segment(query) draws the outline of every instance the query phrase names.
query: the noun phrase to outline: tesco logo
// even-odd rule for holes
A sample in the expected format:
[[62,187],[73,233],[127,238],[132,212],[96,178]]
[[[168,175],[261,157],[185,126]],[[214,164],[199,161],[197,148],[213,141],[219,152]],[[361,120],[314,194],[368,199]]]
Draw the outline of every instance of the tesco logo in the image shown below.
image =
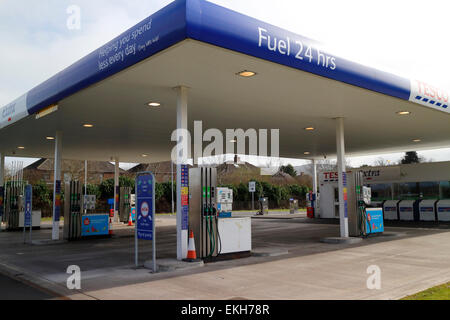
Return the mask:
[[420,94],[428,97],[434,99],[447,103],[449,101],[449,97],[448,93],[447,93],[442,90],[423,82],[419,81],[417,81],[418,87],[418,93]]
[[326,179],[330,180],[333,179],[338,179],[339,177],[338,178],[338,173],[336,172],[325,172],[323,173],[325,178]]

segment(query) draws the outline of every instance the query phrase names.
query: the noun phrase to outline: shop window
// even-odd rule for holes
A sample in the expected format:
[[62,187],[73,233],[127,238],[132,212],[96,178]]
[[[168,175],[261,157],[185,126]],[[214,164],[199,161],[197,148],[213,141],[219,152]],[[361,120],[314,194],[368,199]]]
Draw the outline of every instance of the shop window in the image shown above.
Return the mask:
[[419,182],[411,182],[409,183],[400,183],[398,193],[399,191],[398,198],[400,200],[412,200],[420,198]]
[[439,197],[439,182],[419,182],[420,195],[422,199],[438,199]]
[[391,190],[392,185],[390,184],[372,184],[374,185],[370,185],[372,194],[372,200],[375,201],[379,201],[388,200],[392,199],[392,188]]
[[440,182],[440,192],[439,192],[441,200],[442,199],[450,199],[450,181],[442,181],[444,182]]

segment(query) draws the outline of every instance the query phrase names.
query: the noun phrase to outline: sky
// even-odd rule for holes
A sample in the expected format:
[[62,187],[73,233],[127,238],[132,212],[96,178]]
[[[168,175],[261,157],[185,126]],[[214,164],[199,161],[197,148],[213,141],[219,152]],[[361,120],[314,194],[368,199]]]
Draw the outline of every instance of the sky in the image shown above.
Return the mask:
[[[319,41],[326,45],[335,54],[357,62],[406,77],[423,80],[450,91],[450,42],[448,38],[448,14],[450,5],[448,1],[382,0],[373,1],[333,0],[310,1],[296,0],[210,0],[215,3]],[[32,88],[97,48],[169,3],[170,0],[43,0],[36,1],[24,0],[0,0],[0,106],[5,105]],[[68,8],[71,4],[81,8],[81,27],[78,31],[67,29]],[[421,156],[436,161],[450,161],[450,148],[418,152]],[[352,165],[371,164],[378,156],[351,158]],[[386,160],[397,161],[403,154],[382,155]]]

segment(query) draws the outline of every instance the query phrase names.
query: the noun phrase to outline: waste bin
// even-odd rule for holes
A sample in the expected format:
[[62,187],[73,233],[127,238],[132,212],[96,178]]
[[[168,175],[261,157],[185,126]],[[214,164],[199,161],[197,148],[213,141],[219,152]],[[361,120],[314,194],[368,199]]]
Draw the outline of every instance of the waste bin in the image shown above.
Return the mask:
[[290,214],[294,214],[298,213],[299,208],[298,204],[298,200],[294,199],[290,199]]
[[259,204],[260,208],[259,215],[267,215],[269,210],[269,206],[268,199],[267,197],[263,197],[259,199]]

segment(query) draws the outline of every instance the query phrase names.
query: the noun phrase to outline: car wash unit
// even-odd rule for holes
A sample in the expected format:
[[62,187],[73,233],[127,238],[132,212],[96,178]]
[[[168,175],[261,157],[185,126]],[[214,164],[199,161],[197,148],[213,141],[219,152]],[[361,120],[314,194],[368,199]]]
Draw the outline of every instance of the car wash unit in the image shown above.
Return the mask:
[[[368,219],[369,213],[358,212],[358,200],[355,200],[362,189],[364,194],[366,211],[378,210],[382,213],[380,222],[391,220],[396,221],[422,221],[445,222],[450,221],[450,162],[438,162],[434,163],[409,164],[383,167],[366,167],[347,171],[348,199],[349,220],[358,222],[358,219]],[[338,176],[336,172],[320,172],[319,177],[319,205],[317,217],[324,218],[335,218],[339,217],[338,182]],[[351,233],[356,235],[365,230],[358,230],[353,227]],[[362,181],[355,181],[356,176],[362,176]],[[376,226],[371,231],[378,230]],[[351,226],[354,224],[349,222]]]
[[[224,155],[224,151],[206,144],[212,141],[209,129],[217,129],[225,135],[228,129],[254,129],[258,132],[278,130],[279,134],[269,138],[261,134],[256,144],[246,147],[232,136],[222,141],[223,145],[234,149],[233,155],[242,152],[252,155],[307,159],[313,161],[315,173],[317,159],[337,157],[338,168],[329,197],[323,189],[328,182],[321,176],[321,199],[316,198],[319,186],[315,178],[311,204],[321,216],[340,217],[340,237],[364,234],[381,230],[368,222],[379,218],[379,212],[368,215],[368,181],[356,174],[346,173],[345,156],[450,147],[450,113],[448,92],[432,85],[365,66],[334,54],[322,44],[300,35],[203,0],[176,0],[112,40],[106,38],[103,46],[0,109],[0,185],[4,186],[4,156],[54,158],[53,240],[59,239],[59,219],[64,214],[64,237],[71,239],[87,234],[107,233],[111,223],[127,220],[131,199],[130,191],[119,189],[119,162],[148,163],[173,160],[177,167],[177,259],[181,260],[187,257],[189,231],[194,230],[198,256],[209,259],[218,255],[251,250],[250,221],[230,218],[229,191],[217,188],[214,169],[196,168],[186,171],[187,159],[193,159],[195,165],[205,150],[213,150],[212,155]],[[89,217],[80,203],[81,191],[76,181],[61,181],[61,163],[62,159],[108,161],[116,164],[114,196],[111,212]],[[199,136],[194,130],[195,121],[202,121],[204,135],[195,144],[187,138]],[[444,213],[447,207],[438,202],[434,210]],[[405,200],[394,194],[389,200]],[[403,212],[398,205],[398,218],[404,217]],[[386,207],[386,203],[379,203],[376,208]]]

